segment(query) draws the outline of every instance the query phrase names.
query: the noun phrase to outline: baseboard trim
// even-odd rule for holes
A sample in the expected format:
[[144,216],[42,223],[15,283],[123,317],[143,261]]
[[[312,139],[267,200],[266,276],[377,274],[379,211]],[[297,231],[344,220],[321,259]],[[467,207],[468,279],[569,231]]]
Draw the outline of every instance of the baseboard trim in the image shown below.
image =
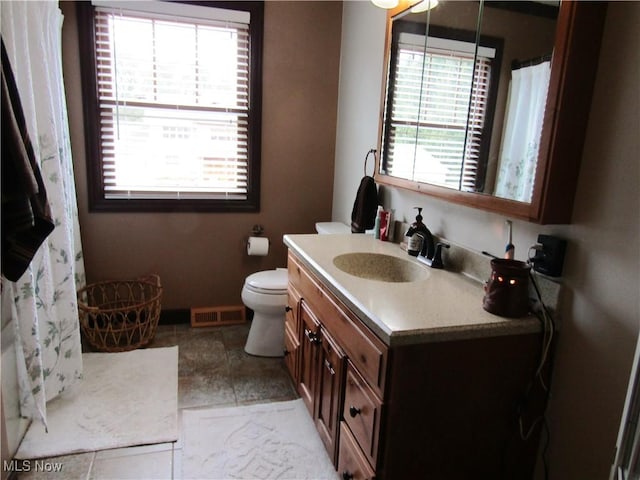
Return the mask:
[[160,314],[159,323],[161,325],[183,324],[184,323],[189,324],[191,320],[191,313],[190,309],[162,309]]
[[[191,309],[162,309],[160,315],[159,321],[159,325],[189,324],[191,323]],[[246,308],[245,317],[247,321],[251,321],[253,317],[253,310]]]

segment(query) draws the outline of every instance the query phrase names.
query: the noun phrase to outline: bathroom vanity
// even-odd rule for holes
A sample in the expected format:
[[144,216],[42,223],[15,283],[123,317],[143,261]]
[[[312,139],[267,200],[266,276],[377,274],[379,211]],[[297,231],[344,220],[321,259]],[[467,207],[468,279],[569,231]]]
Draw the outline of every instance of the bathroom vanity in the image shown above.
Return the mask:
[[[331,459],[342,479],[364,479],[431,478],[435,479],[504,478],[531,478],[537,458],[540,423],[536,423],[545,409],[545,396],[533,378],[539,364],[542,334],[537,318],[505,319],[482,310],[482,284],[450,271],[430,269],[409,256],[395,244],[378,241],[367,235],[285,235],[284,242],[289,247],[288,268],[289,280],[285,335],[285,361]],[[520,428],[530,437],[521,440]],[[375,264],[381,262],[384,268],[376,270]]]

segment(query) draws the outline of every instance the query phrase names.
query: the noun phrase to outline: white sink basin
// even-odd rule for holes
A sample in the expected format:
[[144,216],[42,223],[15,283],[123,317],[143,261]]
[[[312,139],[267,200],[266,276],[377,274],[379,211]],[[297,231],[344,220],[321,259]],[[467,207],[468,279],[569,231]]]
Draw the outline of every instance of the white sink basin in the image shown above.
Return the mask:
[[350,253],[337,256],[333,259],[333,263],[337,268],[346,273],[361,278],[375,280],[385,282],[412,282],[426,279],[429,274],[427,269],[405,259],[390,255],[373,253]]

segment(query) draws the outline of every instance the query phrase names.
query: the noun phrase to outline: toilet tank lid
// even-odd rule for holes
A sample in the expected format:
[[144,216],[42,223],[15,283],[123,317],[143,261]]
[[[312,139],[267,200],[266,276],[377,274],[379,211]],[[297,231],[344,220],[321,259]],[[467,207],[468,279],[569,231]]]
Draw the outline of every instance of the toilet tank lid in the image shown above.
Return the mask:
[[350,227],[340,222],[318,222],[314,225],[316,226],[316,231],[320,234],[342,234],[351,233]]
[[265,290],[287,290],[288,277],[287,270],[279,268],[275,270],[262,271],[249,275],[244,282],[248,284],[252,287]]

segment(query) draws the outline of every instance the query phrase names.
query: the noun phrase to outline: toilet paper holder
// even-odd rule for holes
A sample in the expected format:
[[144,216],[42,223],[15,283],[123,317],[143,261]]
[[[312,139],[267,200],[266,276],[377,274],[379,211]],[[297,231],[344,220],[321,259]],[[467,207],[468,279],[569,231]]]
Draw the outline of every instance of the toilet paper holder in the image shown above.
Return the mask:
[[257,236],[252,236],[247,239],[246,246],[246,250],[248,255],[253,256],[264,256],[268,255],[271,242],[269,238]]
[[268,254],[271,243],[270,239],[264,236],[264,229],[262,225],[256,224],[252,227],[250,236],[244,241],[247,254],[253,256],[264,256]]

